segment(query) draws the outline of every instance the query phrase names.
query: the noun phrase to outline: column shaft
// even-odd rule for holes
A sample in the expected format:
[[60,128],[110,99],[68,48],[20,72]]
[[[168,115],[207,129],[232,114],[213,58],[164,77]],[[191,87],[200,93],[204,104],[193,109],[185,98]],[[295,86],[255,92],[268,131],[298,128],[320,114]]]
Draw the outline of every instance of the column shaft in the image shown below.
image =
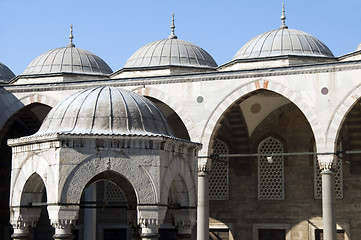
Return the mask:
[[198,175],[198,194],[197,215],[197,240],[208,240],[209,238],[209,176],[207,172],[199,172]]
[[322,176],[322,190],[323,224],[323,238],[326,240],[337,240],[336,235],[336,227],[334,199],[335,199],[334,194],[335,196],[334,185],[334,173],[330,170],[324,170],[321,172]]

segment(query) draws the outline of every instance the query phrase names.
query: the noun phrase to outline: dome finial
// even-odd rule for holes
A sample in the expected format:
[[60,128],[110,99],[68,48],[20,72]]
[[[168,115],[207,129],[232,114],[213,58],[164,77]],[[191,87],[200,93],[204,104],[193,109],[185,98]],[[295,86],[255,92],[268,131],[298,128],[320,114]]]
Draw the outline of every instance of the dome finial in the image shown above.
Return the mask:
[[69,47],[75,47],[75,45],[73,43],[73,37],[74,39],[73,32],[73,26],[71,23],[70,28],[70,36],[69,34],[70,43],[66,46]]
[[174,32],[175,27],[174,22],[174,12],[172,12],[172,23],[171,27],[172,31],[171,29],[171,35],[167,38],[172,39],[177,39],[177,37]]
[[282,3],[282,14],[281,18],[282,24],[280,27],[280,29],[286,29],[288,28],[285,23],[286,18],[285,13],[284,3]]

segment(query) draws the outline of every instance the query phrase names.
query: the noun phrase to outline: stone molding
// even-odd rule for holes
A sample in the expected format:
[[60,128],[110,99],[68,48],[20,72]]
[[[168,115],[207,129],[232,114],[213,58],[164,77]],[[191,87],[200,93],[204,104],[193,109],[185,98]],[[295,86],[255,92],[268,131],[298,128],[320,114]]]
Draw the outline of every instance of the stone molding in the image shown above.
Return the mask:
[[318,64],[284,67],[250,70],[230,71],[232,72],[221,71],[209,73],[187,74],[184,76],[159,76],[138,78],[120,79],[123,81],[117,81],[117,79],[102,80],[97,82],[93,81],[88,81],[80,83],[79,82],[69,85],[69,82],[65,83],[38,84],[33,86],[25,85],[12,85],[4,86],[4,90],[0,90],[0,91],[8,91],[13,93],[20,92],[28,92],[55,91],[78,90],[98,86],[113,86],[117,87],[134,86],[154,85],[165,84],[189,82],[216,81],[222,80],[243,79],[261,78],[275,76],[284,76],[308,74],[324,73],[345,71],[361,69],[361,61],[352,61],[348,62],[330,62]]

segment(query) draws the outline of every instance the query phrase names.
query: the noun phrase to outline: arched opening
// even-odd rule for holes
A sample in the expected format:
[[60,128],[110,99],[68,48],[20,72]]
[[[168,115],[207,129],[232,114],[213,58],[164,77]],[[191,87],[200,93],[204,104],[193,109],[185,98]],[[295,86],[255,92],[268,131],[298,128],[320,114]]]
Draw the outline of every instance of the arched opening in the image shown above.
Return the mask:
[[190,137],[186,128],[183,122],[177,113],[165,103],[157,99],[150,97],[146,97],[153,102],[163,113],[167,119],[176,137],[183,139],[190,140]]
[[21,197],[21,205],[20,214],[28,217],[30,216],[34,219],[38,219],[36,223],[35,227],[30,229],[30,233],[33,239],[51,239],[54,234],[54,230],[50,224],[49,216],[47,209],[47,192],[43,181],[38,174],[34,173],[30,177],[25,184],[23,190]]
[[0,150],[1,154],[0,159],[0,195],[5,197],[0,198],[0,229],[5,229],[3,234],[0,232],[1,235],[8,235],[12,228],[9,223],[9,209],[8,211],[9,203],[10,181],[12,156],[11,149],[7,144],[8,139],[16,138],[30,135],[35,133],[40,127],[42,122],[47,114],[51,108],[45,105],[37,103],[33,103],[23,108],[13,115],[4,125],[0,132]]
[[361,184],[358,183],[361,175],[361,124],[361,99],[357,99],[350,108],[340,125],[335,147],[335,151],[339,151],[337,162],[335,165],[335,195],[336,193],[335,209],[343,209],[342,214],[342,219],[353,219],[349,222],[340,224],[346,235],[351,236],[356,236],[361,234],[361,230],[356,225],[360,222],[355,219],[360,219],[361,213],[360,209],[352,209],[344,208],[345,201],[346,202],[356,201],[357,202],[361,201],[359,197],[361,194]]
[[[168,196],[168,208],[165,216],[164,223],[160,227],[159,232],[160,236],[159,240],[178,239],[179,235],[185,234],[183,227],[182,223],[191,218],[192,210],[189,205],[189,197],[187,187],[185,182],[181,176],[177,174],[174,178],[170,185]],[[190,234],[192,229],[187,229],[188,231],[186,234]]]
[[[282,239],[289,239],[289,231],[293,234],[301,234],[301,230],[291,228],[300,223],[303,227],[308,228],[308,219],[322,215],[321,201],[314,198],[314,171],[313,158],[308,155],[276,157],[269,159],[265,157],[260,158],[256,155],[250,156],[240,156],[244,154],[266,154],[279,153],[312,152],[313,148],[314,136],[309,122],[301,110],[288,99],[281,95],[271,91],[262,89],[250,93],[240,98],[228,107],[219,119],[211,136],[209,151],[218,154],[238,154],[238,157],[219,158],[212,161],[212,167],[210,175],[210,188],[214,192],[210,197],[210,228],[211,236],[253,239],[256,233],[266,236],[270,234],[279,234]],[[315,207],[310,209],[310,204]],[[292,213],[296,211],[298,216]]]
[[89,181],[82,194],[80,208],[78,223],[78,228],[73,231],[75,238],[80,240],[85,239],[95,239],[99,240],[118,239],[129,239],[138,233],[137,222],[137,215],[136,211],[137,203],[137,198],[134,190],[130,182],[124,176],[112,171],[106,171],[96,176]]

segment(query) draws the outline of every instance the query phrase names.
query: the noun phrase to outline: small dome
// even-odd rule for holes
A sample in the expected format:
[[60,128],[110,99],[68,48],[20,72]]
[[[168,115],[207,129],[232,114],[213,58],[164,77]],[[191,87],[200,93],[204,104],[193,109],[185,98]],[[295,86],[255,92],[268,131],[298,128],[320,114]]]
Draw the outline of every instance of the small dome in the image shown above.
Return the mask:
[[329,57],[333,58],[334,56],[328,47],[315,37],[304,32],[288,28],[285,24],[285,18],[284,4],[283,6],[281,20],[282,20],[282,24],[279,29],[267,32],[257,36],[244,45],[237,53],[232,60],[241,59],[262,58],[266,57],[283,56],[291,55],[296,56],[323,57]]
[[106,75],[112,73],[111,68],[101,58],[86,50],[81,49],[71,46],[69,47],[64,47],[55,49],[47,52],[41,55],[36,58],[29,64],[25,70],[22,75],[48,74],[53,73],[72,73],[83,74],[102,75]]
[[11,79],[15,77],[15,74],[4,64],[0,62],[0,82],[3,83],[9,82]]
[[124,68],[136,68],[153,67],[176,66],[186,67],[207,68],[213,68],[218,67],[216,63],[209,53],[208,54],[205,50],[194,44],[183,40],[178,39],[174,32],[174,14],[172,14],[172,25],[171,27],[172,31],[170,36],[166,39],[156,41],[148,44],[142,47],[133,54],[127,61],[124,66]]
[[243,59],[258,58],[289,55],[300,56],[323,57],[334,57],[333,53],[332,53],[328,47],[319,40],[313,36],[304,32],[292,29],[285,28],[283,29],[279,29],[267,32],[256,37],[251,40],[242,47],[236,54],[233,59]]
[[183,66],[187,67],[208,68],[213,68],[217,67],[217,65],[213,58],[204,50],[192,43],[183,40],[175,39],[163,39],[151,43],[144,46],[135,52],[127,61],[124,66],[124,68],[138,68],[149,67],[172,66]]
[[155,135],[170,136],[174,136],[172,131],[165,117],[159,108],[157,108],[153,102],[135,93],[122,89],[114,87],[96,87],[79,92],[69,97],[55,106],[48,114],[39,130],[35,135],[51,134],[55,133],[60,134],[80,134],[119,135],[146,135],[151,136]]
[[73,27],[71,24],[70,29],[70,37],[69,35],[70,42],[66,47],[58,48],[47,52],[41,55],[36,58],[29,64],[25,70],[22,75],[31,75],[42,74],[61,73],[88,74],[95,75],[107,75],[112,73],[111,69],[104,60],[92,53],[86,50],[80,49],[75,47],[73,43]]

